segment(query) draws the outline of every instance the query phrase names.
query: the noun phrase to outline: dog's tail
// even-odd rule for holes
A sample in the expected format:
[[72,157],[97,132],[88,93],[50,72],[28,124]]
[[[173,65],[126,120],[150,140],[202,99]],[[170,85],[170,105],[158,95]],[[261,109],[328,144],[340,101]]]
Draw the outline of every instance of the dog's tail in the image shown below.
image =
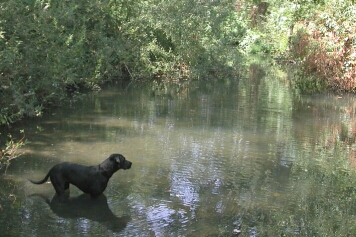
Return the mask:
[[28,178],[29,181],[34,184],[41,184],[45,183],[48,179],[50,175],[49,172],[45,177],[45,178],[39,181],[34,181]]

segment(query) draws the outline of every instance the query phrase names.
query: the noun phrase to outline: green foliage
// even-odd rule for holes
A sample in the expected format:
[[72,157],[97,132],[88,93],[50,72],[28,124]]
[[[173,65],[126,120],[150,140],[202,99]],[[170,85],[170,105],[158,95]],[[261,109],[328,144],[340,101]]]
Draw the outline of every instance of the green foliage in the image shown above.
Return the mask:
[[306,75],[300,72],[296,72],[292,79],[291,83],[293,90],[294,88],[294,93],[301,94],[310,94],[323,92],[327,88],[327,84],[323,81],[319,79],[309,75]]
[[[187,1],[150,1],[141,4],[139,8],[141,12],[131,19],[128,23],[123,25],[123,32],[131,32],[126,37],[134,41],[137,46],[140,50],[137,58],[140,60],[141,70],[134,70],[135,77],[162,77],[168,79],[204,78],[216,68],[231,65],[231,60],[235,64],[240,55],[237,52],[233,55],[228,52],[234,51],[232,46],[227,44],[227,40],[237,41],[236,36],[236,28],[240,28],[237,21],[230,21],[234,14],[233,1],[225,1],[221,3],[205,1],[201,2]],[[215,67],[212,71],[210,67]]]
[[[0,150],[0,169],[4,168],[3,167],[7,168],[10,164],[10,161],[20,156],[22,154],[18,154],[18,149],[24,145],[25,145],[24,135],[19,141],[14,141],[13,137],[9,133],[8,137],[8,141],[6,143],[4,148]],[[21,132],[22,133],[24,133],[23,129]]]
[[[337,59],[343,62],[342,68],[333,67],[329,72],[323,63],[323,57],[319,57],[322,75],[310,75],[309,79],[322,77],[330,84],[329,78],[333,75],[338,75],[332,85],[339,85],[343,76],[349,80],[354,71],[355,49],[355,35],[353,19],[356,11],[352,1],[333,1],[297,0],[293,1],[275,0],[267,2],[254,0],[248,1],[225,0],[221,1],[164,1],[160,0],[138,1],[109,0],[101,1],[71,1],[25,0],[13,1],[7,0],[0,3],[0,124],[10,124],[24,116],[39,116],[49,104],[58,104],[68,99],[68,92],[81,88],[98,89],[102,83],[109,81],[165,79],[170,80],[193,79],[211,79],[236,76],[237,66],[240,62],[243,54],[283,54],[288,47],[299,28],[305,28],[318,33],[320,37],[314,40],[323,44],[325,54],[339,52],[342,47],[344,53]],[[356,88],[356,83],[352,82],[340,88]],[[308,54],[315,54],[319,50],[315,46],[314,51],[310,48],[306,48]],[[331,35],[340,40],[332,42]],[[310,72],[302,68],[309,77]],[[314,58],[305,63],[310,64]],[[304,60],[307,56],[298,58]]]
[[222,2],[166,1],[128,1],[118,0],[96,1],[57,1],[35,0],[21,0],[17,1],[3,1],[0,6],[1,11],[0,26],[0,73],[1,85],[0,104],[0,124],[9,124],[25,116],[38,116],[48,104],[58,104],[67,99],[68,89],[75,90],[81,87],[92,89],[107,81],[149,79],[157,77],[167,79],[207,78],[217,73],[226,73],[230,75],[229,71],[234,71],[240,57],[234,45],[244,36],[245,26],[239,22],[234,9],[234,1],[226,0]]
[[245,23],[246,33],[242,39],[240,50],[244,53],[251,54],[267,54],[278,55],[284,53],[288,46],[289,34],[293,19],[293,15],[295,11],[295,3],[288,1],[282,1],[278,0],[274,1],[255,1],[242,1],[237,4],[237,13],[239,17],[239,21]]
[[314,92],[329,89],[337,91],[347,91],[356,92],[355,66],[356,50],[356,33],[354,24],[354,20],[356,13],[356,6],[353,1],[347,0],[340,1],[306,0],[297,0],[291,1],[277,0],[267,2],[259,1],[243,1],[242,8],[246,9],[251,12],[245,16],[250,18],[251,23],[246,36],[244,46],[245,52],[256,53],[262,52],[290,58],[294,61],[300,62],[297,79],[294,83],[300,91]]
[[[325,3],[320,2],[307,11],[314,13],[312,17],[304,20],[309,20],[305,23],[298,22],[298,30],[291,42],[292,55],[301,61],[300,71],[307,77],[314,78],[315,82],[320,81],[327,85],[330,90],[356,92],[356,80],[354,76],[356,69],[355,65],[356,45],[356,32],[353,19],[356,13],[356,6],[349,1],[330,1]],[[302,19],[300,14],[299,18]]]
[[83,85],[91,87],[96,83],[103,81],[107,77],[116,75],[112,68],[119,66],[114,63],[116,57],[114,47],[120,42],[110,37],[105,33],[112,31],[110,21],[100,22],[109,17],[101,5],[84,1],[74,2],[65,1],[61,2],[29,1],[7,1],[1,4],[2,11],[0,24],[2,31],[0,46],[1,96],[1,108],[0,123],[5,124],[11,123],[24,116],[38,116],[42,112],[43,106],[52,103],[58,104],[67,97],[66,86],[71,85]]

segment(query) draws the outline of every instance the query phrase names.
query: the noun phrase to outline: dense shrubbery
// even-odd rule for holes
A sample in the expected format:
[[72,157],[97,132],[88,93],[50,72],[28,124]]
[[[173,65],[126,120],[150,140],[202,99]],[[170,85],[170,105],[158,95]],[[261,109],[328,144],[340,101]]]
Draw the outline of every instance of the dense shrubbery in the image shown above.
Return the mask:
[[[349,0],[339,1],[334,0],[332,1],[319,1],[317,3],[313,1],[300,1],[304,3],[304,8],[300,7],[299,15],[295,22],[295,33],[292,38],[291,43],[291,55],[300,61],[301,70],[296,79],[296,83],[301,90],[314,91],[319,91],[326,87],[335,91],[339,91],[356,92],[356,31],[354,19],[356,15],[356,5]],[[309,5],[313,7],[305,7]]]
[[25,115],[34,116],[41,114],[44,106],[50,103],[58,104],[67,97],[68,90],[75,90],[79,87],[96,88],[105,81],[150,79],[155,77],[172,79],[205,78],[217,73],[226,73],[236,70],[235,64],[239,56],[237,52],[233,53],[231,44],[243,36],[245,28],[236,21],[233,1],[213,2],[170,1],[164,2],[154,0],[148,1],[128,1],[118,0],[96,1],[59,1],[19,0],[17,1],[5,1],[0,4],[0,73],[1,85],[0,104],[0,124],[10,124]]
[[[38,116],[48,104],[58,104],[68,98],[68,91],[73,92],[80,88],[98,89],[102,83],[109,81],[164,79],[172,80],[191,79],[211,79],[235,76],[241,55],[261,52],[276,55],[283,55],[300,63],[299,73],[295,83],[300,89],[314,91],[327,86],[335,90],[356,91],[355,79],[356,37],[354,19],[356,12],[355,5],[350,1],[276,0],[266,2],[257,0],[191,1],[160,1],[156,0],[140,1],[106,0],[83,1],[7,0],[0,3],[0,124],[9,124],[25,116]],[[289,54],[285,51],[289,47]]]
[[302,0],[289,1],[283,0],[274,0],[266,2],[265,1],[240,1],[239,9],[245,12],[245,18],[249,18],[248,33],[243,39],[248,42],[248,46],[243,49],[249,53],[264,52],[271,54],[275,54],[282,62],[297,62],[298,66],[293,83],[302,92],[315,92],[327,89],[338,91],[356,92],[356,31],[354,19],[356,15],[356,5],[354,1],[348,0],[337,1],[337,0],[328,1]]
[[125,45],[121,40],[110,15],[109,6],[99,2],[75,1],[58,1],[45,3],[45,1],[22,1],[7,1],[0,5],[1,14],[0,25],[1,29],[0,46],[1,73],[0,124],[8,124],[20,118],[24,115],[33,116],[38,115],[42,112],[43,106],[49,103],[60,103],[67,95],[68,85],[74,89],[80,85],[92,87],[108,78],[116,78],[121,73],[118,56],[121,50],[125,50]]

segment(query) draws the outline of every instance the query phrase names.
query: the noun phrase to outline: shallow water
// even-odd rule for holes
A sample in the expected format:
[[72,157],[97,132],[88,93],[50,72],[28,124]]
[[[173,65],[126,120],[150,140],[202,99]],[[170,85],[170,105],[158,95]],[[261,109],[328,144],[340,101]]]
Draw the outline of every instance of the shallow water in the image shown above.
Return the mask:
[[[114,85],[92,94],[70,107],[55,109],[41,118],[23,124],[29,142],[23,149],[24,155],[14,161],[0,181],[0,185],[13,196],[3,195],[0,226],[0,231],[7,236],[233,236],[238,229],[242,232],[240,236],[322,236],[339,228],[321,233],[316,224],[326,225],[327,221],[316,222],[318,211],[326,213],[330,206],[311,208],[310,203],[315,201],[312,197],[328,200],[331,187],[326,182],[324,188],[316,187],[313,181],[327,175],[329,170],[320,171],[324,160],[332,158],[347,159],[343,152],[319,152],[319,148],[327,146],[328,137],[320,139],[328,128],[346,125],[353,119],[353,112],[345,113],[356,101],[352,96],[338,97],[334,95],[293,97],[285,78],[271,73],[262,76],[227,80],[223,82],[201,82],[174,84],[153,83],[142,85],[131,84],[126,90]],[[70,187],[70,199],[63,203],[53,199],[55,193],[51,184],[33,185],[25,178],[42,179],[54,164],[64,161],[69,161],[89,165],[97,165],[112,153],[121,153],[134,164],[130,170],[120,170],[112,177],[106,190],[101,198],[93,200],[74,187]],[[354,228],[351,224],[346,225],[342,221],[333,223],[343,228]],[[349,209],[342,214],[352,219],[354,210]],[[343,193],[336,193],[334,199],[342,198]],[[316,164],[315,170],[310,170],[311,164]]]

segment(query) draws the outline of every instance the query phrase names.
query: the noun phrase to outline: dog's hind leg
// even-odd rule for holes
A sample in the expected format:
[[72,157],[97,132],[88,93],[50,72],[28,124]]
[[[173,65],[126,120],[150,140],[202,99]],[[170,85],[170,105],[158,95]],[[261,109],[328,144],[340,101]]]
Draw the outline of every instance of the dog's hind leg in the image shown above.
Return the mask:
[[61,179],[57,177],[52,177],[51,175],[50,180],[51,178],[51,182],[58,195],[61,196],[63,195],[66,189],[66,185],[68,189],[69,187],[69,182],[67,185],[65,182],[61,181]]

